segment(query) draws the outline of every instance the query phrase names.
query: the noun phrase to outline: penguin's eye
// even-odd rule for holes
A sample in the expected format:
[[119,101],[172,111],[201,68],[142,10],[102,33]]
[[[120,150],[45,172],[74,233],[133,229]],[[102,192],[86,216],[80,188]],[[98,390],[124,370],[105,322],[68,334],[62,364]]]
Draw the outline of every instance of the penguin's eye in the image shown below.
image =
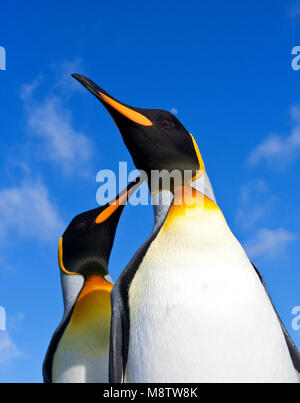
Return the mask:
[[162,121],[161,120],[160,124],[162,128],[167,129],[172,127],[173,126],[173,122],[170,120],[166,119]]

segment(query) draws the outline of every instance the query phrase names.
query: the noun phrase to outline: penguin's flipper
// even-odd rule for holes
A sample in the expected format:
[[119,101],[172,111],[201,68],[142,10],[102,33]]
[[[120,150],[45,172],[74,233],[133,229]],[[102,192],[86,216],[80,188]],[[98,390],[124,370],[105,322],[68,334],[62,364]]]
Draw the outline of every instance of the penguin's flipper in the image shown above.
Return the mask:
[[299,374],[300,374],[300,353],[298,349],[294,343],[292,339],[282,321],[276,309],[269,293],[265,282],[262,276],[258,270],[252,262],[251,262],[262,284],[263,285],[272,305],[280,323],[282,330],[284,334],[285,338],[291,357],[294,367]]
[[119,291],[116,285],[111,292],[111,299],[112,313],[111,324],[110,341],[109,364],[109,383],[121,383],[123,380],[123,333],[122,314],[121,316],[122,308],[122,300],[120,296]]
[[71,315],[68,315],[68,317],[64,317],[61,324],[58,327],[55,331],[52,337],[46,353],[46,355],[44,359],[42,368],[43,376],[44,383],[52,383],[52,367],[54,354],[57,348],[59,342],[68,324]]

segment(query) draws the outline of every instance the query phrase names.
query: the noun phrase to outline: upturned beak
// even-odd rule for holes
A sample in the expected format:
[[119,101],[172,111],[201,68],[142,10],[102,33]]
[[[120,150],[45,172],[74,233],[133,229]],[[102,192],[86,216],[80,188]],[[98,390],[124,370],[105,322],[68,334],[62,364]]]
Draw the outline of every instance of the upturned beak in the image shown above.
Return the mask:
[[121,115],[126,118],[130,121],[142,126],[154,126],[150,119],[145,116],[140,108],[133,107],[125,104],[119,101],[110,95],[104,90],[98,86],[92,81],[86,77],[82,75],[76,74],[71,75],[77,80],[93,94],[101,102],[111,115],[115,121],[118,126],[118,115]]

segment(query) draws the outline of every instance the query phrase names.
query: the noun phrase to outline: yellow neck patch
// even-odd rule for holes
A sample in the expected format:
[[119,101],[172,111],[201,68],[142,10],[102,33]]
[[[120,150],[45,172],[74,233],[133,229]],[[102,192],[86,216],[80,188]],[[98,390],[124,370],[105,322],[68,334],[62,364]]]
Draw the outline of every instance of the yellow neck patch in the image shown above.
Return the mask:
[[195,176],[188,182],[190,183],[192,182],[201,176],[205,171],[205,167],[200,151],[196,142],[192,134],[190,133],[189,133],[192,139],[192,140],[197,157],[199,165],[199,169]]
[[[105,322],[107,322],[109,327],[111,314],[110,293],[114,285],[112,284],[99,275],[93,275],[86,279],[83,287],[76,301],[70,323],[71,326],[81,326],[90,322],[94,322],[98,323],[103,321],[105,327]],[[59,241],[58,252],[58,261],[60,269],[65,273],[69,275],[79,275],[81,274],[70,272],[64,267],[63,260],[63,238],[61,237]]]
[[82,326],[90,322],[95,320],[102,323],[106,321],[110,324],[111,310],[110,295],[113,285],[100,276],[94,275],[85,281],[85,283],[76,301],[70,324],[73,326]]
[[175,192],[174,199],[165,222],[163,228],[166,229],[171,225],[173,225],[175,220],[179,218],[192,219],[199,218],[201,215],[206,214],[213,212],[222,215],[221,211],[216,203],[200,192],[188,185],[184,185],[186,186],[176,187]]
[[78,273],[74,273],[69,271],[64,267],[63,260],[63,237],[60,237],[59,241],[58,250],[58,263],[61,270],[67,274],[72,275],[78,275]]

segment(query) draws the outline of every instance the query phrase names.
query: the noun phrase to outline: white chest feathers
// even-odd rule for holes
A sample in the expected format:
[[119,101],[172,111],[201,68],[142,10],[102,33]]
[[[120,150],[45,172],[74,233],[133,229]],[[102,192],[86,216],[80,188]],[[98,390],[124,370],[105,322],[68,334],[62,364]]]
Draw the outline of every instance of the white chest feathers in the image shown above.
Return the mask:
[[130,325],[129,353],[125,374],[125,382],[297,382],[296,376],[280,325],[263,287],[242,248],[229,229],[218,207],[212,201],[202,197],[195,207],[173,206],[160,232],[151,245],[132,281],[129,291]]

